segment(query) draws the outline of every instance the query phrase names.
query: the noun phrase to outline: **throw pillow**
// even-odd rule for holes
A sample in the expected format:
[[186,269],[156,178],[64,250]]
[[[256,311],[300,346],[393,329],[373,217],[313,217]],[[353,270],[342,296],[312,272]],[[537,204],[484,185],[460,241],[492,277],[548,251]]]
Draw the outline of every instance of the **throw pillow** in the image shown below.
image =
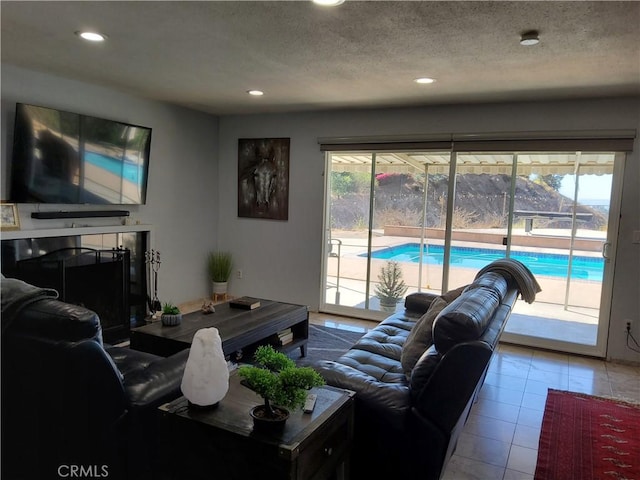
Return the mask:
[[464,286],[448,292],[441,296],[435,298],[427,311],[416,323],[409,334],[402,348],[401,362],[404,373],[409,378],[414,367],[418,360],[422,355],[432,344],[432,326],[435,319],[442,310],[451,302],[459,296],[467,286]]

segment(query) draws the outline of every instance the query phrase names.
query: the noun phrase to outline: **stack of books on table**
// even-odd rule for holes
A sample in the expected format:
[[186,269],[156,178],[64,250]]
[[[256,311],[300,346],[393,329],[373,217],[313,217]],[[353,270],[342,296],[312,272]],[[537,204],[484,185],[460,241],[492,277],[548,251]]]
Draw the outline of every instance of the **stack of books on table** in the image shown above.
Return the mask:
[[281,331],[277,333],[279,341],[279,342],[281,346],[287,345],[293,341],[293,333],[290,327],[286,329]]

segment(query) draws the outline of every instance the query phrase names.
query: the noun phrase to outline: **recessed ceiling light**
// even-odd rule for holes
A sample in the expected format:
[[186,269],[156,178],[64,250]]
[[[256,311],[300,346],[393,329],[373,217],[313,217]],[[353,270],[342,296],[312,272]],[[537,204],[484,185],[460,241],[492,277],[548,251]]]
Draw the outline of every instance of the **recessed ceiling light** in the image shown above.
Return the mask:
[[520,44],[524,46],[530,46],[535,45],[539,43],[539,35],[538,31],[534,30],[533,30],[522,33],[521,36]]
[[343,4],[345,0],[312,0],[315,4],[323,6],[337,6]]
[[250,95],[255,96],[260,96],[264,95],[264,92],[260,90],[249,90],[246,92]]
[[106,35],[95,32],[85,31],[78,31],[74,33],[83,39],[94,42],[100,42],[104,41],[107,37]]
[[419,77],[421,78],[417,78],[413,81],[419,84],[430,84],[435,82],[436,80],[432,78],[426,77]]

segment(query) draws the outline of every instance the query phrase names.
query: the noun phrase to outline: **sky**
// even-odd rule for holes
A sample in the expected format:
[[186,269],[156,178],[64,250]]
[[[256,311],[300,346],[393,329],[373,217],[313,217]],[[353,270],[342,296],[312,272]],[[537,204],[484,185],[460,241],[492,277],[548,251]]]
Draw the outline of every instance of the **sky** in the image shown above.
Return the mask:
[[[602,175],[581,175],[579,181],[579,188],[578,201],[584,204],[588,204],[592,201],[597,201],[599,205],[604,203],[608,205],[610,200],[612,183],[612,174],[604,174]],[[573,198],[575,187],[575,175],[567,174],[563,178],[559,192],[563,195],[569,198]]]

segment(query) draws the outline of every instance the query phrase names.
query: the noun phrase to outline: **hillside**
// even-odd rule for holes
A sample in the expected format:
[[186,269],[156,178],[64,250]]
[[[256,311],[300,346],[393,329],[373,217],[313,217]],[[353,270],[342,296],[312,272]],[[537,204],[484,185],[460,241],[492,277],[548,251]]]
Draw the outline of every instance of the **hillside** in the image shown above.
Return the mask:
[[[497,228],[505,226],[510,185],[510,175],[466,174],[459,176],[456,189],[454,228]],[[385,225],[420,225],[423,200],[423,182],[408,174],[382,174],[377,177],[375,197],[375,228],[381,228]],[[368,219],[369,201],[368,191],[362,182],[353,181],[348,188],[343,188],[332,199],[332,228],[347,229],[365,228]],[[549,212],[570,212],[572,201],[546,184],[519,177],[516,182],[514,210]],[[443,228],[445,219],[448,176],[442,175],[429,176],[427,191],[427,227]],[[580,224],[581,228],[601,229],[606,226],[607,214],[592,207],[580,205],[577,212],[594,214],[591,220]],[[552,220],[536,219],[537,228],[571,228],[571,222],[567,220]],[[346,173],[338,173],[344,178]]]

